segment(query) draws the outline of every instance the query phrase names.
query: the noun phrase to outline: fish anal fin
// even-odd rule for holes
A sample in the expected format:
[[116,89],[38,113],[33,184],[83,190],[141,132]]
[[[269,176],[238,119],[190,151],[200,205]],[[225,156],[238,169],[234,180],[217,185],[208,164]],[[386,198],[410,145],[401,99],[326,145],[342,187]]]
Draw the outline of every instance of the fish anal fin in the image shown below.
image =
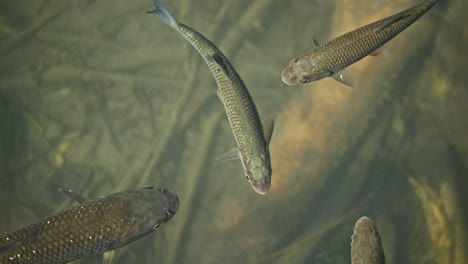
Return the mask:
[[382,58],[384,58],[388,57],[388,49],[384,46],[383,46],[370,53],[369,56],[370,56]]
[[234,148],[225,153],[214,158],[217,160],[220,161],[225,161],[232,160],[240,158],[240,153],[238,148]]
[[86,203],[90,201],[89,199],[78,193],[72,191],[71,189],[67,188],[59,188],[58,190],[62,192],[70,197],[80,204]]
[[271,117],[267,117],[262,121],[262,125],[264,133],[265,138],[268,145],[269,145],[271,140],[274,128],[274,119]]
[[397,16],[396,16],[389,20],[385,22],[381,25],[375,28],[374,31],[375,32],[377,32],[395,23],[396,23],[401,20],[411,15],[409,14],[401,14]]
[[350,87],[351,87],[354,85],[353,76],[352,72],[348,69],[344,69],[331,75],[331,78],[335,79],[335,80],[340,82]]
[[103,253],[103,264],[109,264],[111,263],[113,258],[115,254],[115,251],[113,250],[109,250],[111,251],[107,251]]

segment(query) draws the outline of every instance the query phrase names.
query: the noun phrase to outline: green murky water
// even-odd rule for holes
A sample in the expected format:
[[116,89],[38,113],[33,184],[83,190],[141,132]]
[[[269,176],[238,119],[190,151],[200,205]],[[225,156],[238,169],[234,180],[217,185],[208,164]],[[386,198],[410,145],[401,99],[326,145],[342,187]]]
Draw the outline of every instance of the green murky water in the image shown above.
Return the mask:
[[[417,22],[388,44],[388,58],[366,58],[351,67],[356,80],[355,88],[348,88],[330,79],[293,87],[283,85],[280,75],[289,60],[312,47],[312,35],[322,42],[351,30],[409,7],[410,1],[333,0],[295,1],[264,0],[212,1],[168,0],[168,6],[179,20],[195,28],[217,44],[237,69],[251,92],[261,116],[275,116],[276,124],[271,147],[273,173],[271,190],[265,197],[256,194],[245,179],[240,162],[216,162],[214,157],[234,147],[235,143],[222,105],[215,95],[216,85],[206,65],[191,46],[157,17],[144,13],[154,7],[151,1],[101,0],[60,1],[54,0],[30,1],[0,2],[0,233],[8,232],[73,205],[69,198],[55,190],[59,187],[66,186],[91,198],[143,185],[166,187],[178,193],[181,205],[177,214],[168,224],[147,237],[117,251],[115,263],[350,263],[350,238],[354,222],[363,215],[371,216],[379,227],[388,263],[467,263],[467,237],[468,107],[467,51],[468,31],[467,4],[460,0],[441,1]],[[99,255],[75,263],[101,263]]]

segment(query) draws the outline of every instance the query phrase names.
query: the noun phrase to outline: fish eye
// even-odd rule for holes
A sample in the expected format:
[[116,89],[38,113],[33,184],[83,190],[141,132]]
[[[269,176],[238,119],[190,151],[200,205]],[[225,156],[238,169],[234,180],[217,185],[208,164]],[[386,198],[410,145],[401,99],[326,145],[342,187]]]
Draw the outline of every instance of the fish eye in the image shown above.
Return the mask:
[[246,179],[250,181],[250,177],[246,175]]
[[307,83],[308,80],[306,79],[302,79],[301,78],[300,83]]
[[160,191],[163,195],[164,194],[168,191],[166,189],[162,188],[161,187]]
[[154,230],[161,226],[161,225],[162,224],[158,223],[156,224],[151,228]]

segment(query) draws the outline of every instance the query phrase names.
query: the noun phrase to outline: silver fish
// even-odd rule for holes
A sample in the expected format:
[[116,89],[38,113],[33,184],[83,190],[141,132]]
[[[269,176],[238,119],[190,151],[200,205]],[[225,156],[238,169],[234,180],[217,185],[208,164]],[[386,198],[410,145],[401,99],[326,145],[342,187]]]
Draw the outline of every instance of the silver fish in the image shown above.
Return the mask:
[[282,78],[283,82],[289,85],[312,82],[326,77],[330,77],[349,86],[353,85],[352,74],[344,69],[354,63],[369,55],[377,55],[381,53],[381,47],[417,20],[440,0],[426,0],[414,6],[399,13],[359,28],[329,41],[321,45],[314,39],[313,49],[298,57],[292,60],[282,73]]
[[266,194],[270,188],[272,168],[270,159],[269,144],[273,129],[273,120],[269,119],[265,120],[263,126],[256,107],[252,98],[242,80],[234,68],[229,61],[224,55],[212,42],[195,30],[177,21],[170,13],[163,0],[153,0],[157,9],[147,12],[157,14],[163,21],[181,34],[201,55],[209,67],[218,85],[217,95],[223,103],[237,144],[237,147],[216,158],[218,160],[228,160],[240,158],[245,172],[246,177],[255,191],[260,194]]

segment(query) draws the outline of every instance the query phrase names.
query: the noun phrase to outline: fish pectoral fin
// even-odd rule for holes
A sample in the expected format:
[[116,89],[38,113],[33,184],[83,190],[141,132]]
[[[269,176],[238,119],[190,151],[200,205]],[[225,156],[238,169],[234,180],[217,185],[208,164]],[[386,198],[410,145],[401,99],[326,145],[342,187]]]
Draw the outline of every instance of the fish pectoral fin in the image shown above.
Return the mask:
[[217,160],[220,161],[225,161],[232,160],[240,158],[240,153],[238,148],[234,148],[225,153],[214,158]]
[[315,36],[312,36],[312,42],[313,48],[316,48],[320,46],[320,45],[317,40]]
[[352,87],[354,84],[353,80],[353,76],[352,72],[348,69],[344,69],[331,75],[331,78],[335,79],[335,80],[344,84],[350,87]]
[[219,54],[212,54],[214,55],[209,55],[206,57],[208,61],[217,65],[228,78],[229,76],[229,70],[227,66],[224,62],[222,58]]
[[269,146],[271,140],[274,128],[274,119],[271,117],[267,117],[262,121],[262,125],[266,141]]
[[382,58],[386,58],[388,55],[388,49],[384,46],[381,47],[377,49],[373,52],[368,55],[370,56],[378,57]]
[[90,200],[82,195],[72,191],[71,189],[67,188],[59,188],[58,190],[62,192],[70,197],[76,201],[80,204],[86,203],[90,201]]
[[399,21],[411,15],[409,14],[400,14],[400,15],[393,18],[379,26],[374,29],[374,32],[377,32]]
[[103,253],[103,264],[109,264],[111,263],[113,258],[115,254],[115,251],[113,250],[109,250],[111,251],[107,251]]
[[220,88],[218,88],[216,93],[218,97],[218,98],[224,105],[224,102]]

